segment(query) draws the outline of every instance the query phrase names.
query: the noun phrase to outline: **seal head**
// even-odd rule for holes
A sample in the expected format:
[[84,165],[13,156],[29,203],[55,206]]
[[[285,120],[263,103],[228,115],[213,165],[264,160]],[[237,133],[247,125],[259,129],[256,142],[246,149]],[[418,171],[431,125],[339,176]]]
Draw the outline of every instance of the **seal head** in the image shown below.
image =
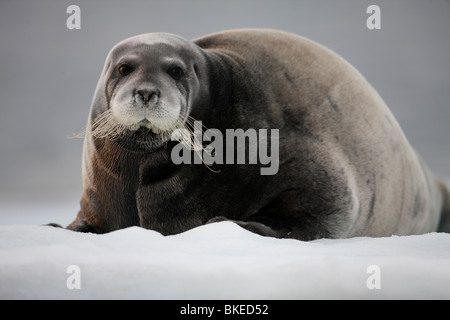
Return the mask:
[[202,75],[197,68],[198,59],[202,59],[201,52],[190,42],[176,36],[168,34],[137,35],[119,43],[109,52],[95,95],[90,118],[92,133],[95,138],[110,138],[128,149],[149,151],[160,148],[170,139],[170,135],[174,129],[183,127],[191,111],[192,106],[196,104],[207,87],[207,82],[201,80]]

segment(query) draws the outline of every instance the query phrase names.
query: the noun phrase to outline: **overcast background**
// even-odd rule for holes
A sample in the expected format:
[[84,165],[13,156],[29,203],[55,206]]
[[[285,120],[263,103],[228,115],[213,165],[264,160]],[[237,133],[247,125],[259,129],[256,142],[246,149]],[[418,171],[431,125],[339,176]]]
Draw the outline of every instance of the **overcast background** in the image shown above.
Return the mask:
[[[214,32],[233,28],[256,27],[280,29],[308,37],[331,48],[345,58],[359,70],[379,92],[395,115],[410,141],[437,175],[450,177],[450,2],[445,0],[348,1],[326,0],[295,1],[291,0],[261,1],[232,0],[222,1],[166,1],[20,0],[0,0],[0,223],[6,223],[4,218],[14,212],[14,217],[6,222],[33,222],[19,219],[21,211],[12,208],[48,206],[64,203],[71,208],[56,222],[67,223],[75,217],[81,193],[81,165],[82,139],[68,139],[85,126],[93,94],[107,53],[114,44],[132,35],[151,32],[171,32],[190,39]],[[373,3],[381,7],[381,30],[367,30],[367,7]],[[67,7],[74,4],[81,8],[81,30],[67,30]]]

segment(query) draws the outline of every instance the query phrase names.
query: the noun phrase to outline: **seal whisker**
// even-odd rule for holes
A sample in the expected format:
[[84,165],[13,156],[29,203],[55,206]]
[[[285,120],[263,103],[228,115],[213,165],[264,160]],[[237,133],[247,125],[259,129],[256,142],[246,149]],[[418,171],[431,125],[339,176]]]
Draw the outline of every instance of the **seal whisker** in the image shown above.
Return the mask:
[[86,137],[87,129],[88,128],[83,128],[80,132],[76,133],[71,133],[73,134],[67,137],[69,139],[80,138],[84,139]]

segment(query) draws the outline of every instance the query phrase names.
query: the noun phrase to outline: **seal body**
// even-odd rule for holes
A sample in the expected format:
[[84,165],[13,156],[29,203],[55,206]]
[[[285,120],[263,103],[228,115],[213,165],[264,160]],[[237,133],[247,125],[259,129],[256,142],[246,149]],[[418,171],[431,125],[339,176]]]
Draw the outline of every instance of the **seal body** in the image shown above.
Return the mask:
[[[114,47],[108,55],[94,98],[88,122],[83,154],[83,192],[80,211],[75,221],[66,228],[71,230],[102,233],[132,226],[141,226],[167,235],[178,233],[211,222],[230,220],[251,231],[266,236],[307,240],[322,238],[337,238],[418,234],[435,231],[446,223],[450,210],[448,188],[434,177],[410,145],[394,117],[381,98],[360,73],[335,53],[317,43],[296,35],[272,30],[245,29],[216,33],[191,42],[170,34],[145,34],[125,40]],[[273,175],[260,175],[260,166],[253,164],[214,164],[211,171],[206,165],[173,164],[171,153],[176,143],[168,138],[175,128],[188,125],[189,119],[201,120],[205,127],[220,129],[279,129],[279,171]]]

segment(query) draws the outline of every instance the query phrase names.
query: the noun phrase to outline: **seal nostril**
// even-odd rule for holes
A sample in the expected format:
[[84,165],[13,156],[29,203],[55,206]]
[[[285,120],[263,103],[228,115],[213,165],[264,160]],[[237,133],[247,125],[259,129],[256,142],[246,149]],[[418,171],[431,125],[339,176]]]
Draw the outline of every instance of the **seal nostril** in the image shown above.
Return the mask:
[[158,96],[158,92],[155,90],[137,90],[136,93],[141,98],[143,99],[144,103],[148,103],[153,96],[155,95],[156,97]]
[[145,103],[148,102],[151,94],[149,91],[143,90],[138,90],[136,93],[143,99]]

